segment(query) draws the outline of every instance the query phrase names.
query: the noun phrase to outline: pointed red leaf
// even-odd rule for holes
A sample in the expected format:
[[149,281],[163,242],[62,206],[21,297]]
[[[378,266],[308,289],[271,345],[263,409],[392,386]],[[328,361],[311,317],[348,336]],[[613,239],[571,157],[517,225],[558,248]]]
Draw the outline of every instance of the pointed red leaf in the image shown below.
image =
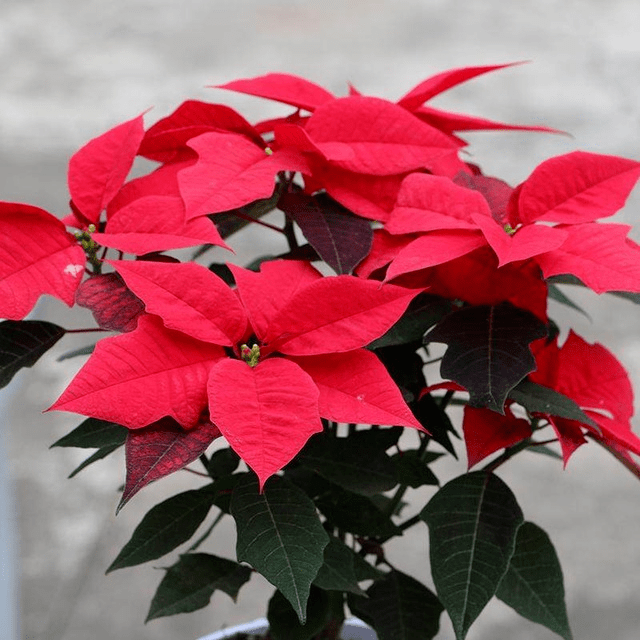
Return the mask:
[[319,405],[321,417],[341,423],[361,423],[412,427],[425,430],[412,414],[397,386],[385,368],[374,353],[363,349],[359,349],[345,353],[292,358],[296,363],[310,375],[320,391]]
[[220,346],[200,342],[181,333],[164,328],[160,320],[154,316],[145,315],[140,317],[135,331],[99,341],[92,355],[59,398],[50,409],[68,411],[118,423],[133,429],[144,427],[166,416],[172,417],[185,428],[194,428],[207,402],[206,383],[213,362],[225,355]]
[[204,133],[212,131],[230,132],[245,135],[259,145],[264,144],[259,134],[247,120],[233,109],[225,105],[207,103],[194,100],[188,100],[183,103],[170,115],[160,120],[148,129],[140,145],[139,155],[162,162],[170,162],[182,151],[186,148],[187,141]]
[[518,203],[520,221],[525,224],[538,220],[552,221],[572,224],[590,222],[597,219],[610,216],[623,207],[627,198],[640,176],[640,162],[618,157],[578,151],[546,160],[538,166],[521,186]]
[[352,96],[335,100],[317,109],[306,125],[305,130],[320,150],[326,148],[335,154],[336,143],[341,143],[353,153],[353,158],[345,160],[334,160],[333,164],[349,171],[374,175],[394,175],[422,168],[429,168],[431,164],[446,155],[455,155],[457,147],[448,136],[420,121],[401,107],[382,99],[370,97]]
[[640,292],[640,248],[626,237],[631,227],[626,225],[612,224],[586,223],[577,225],[565,225],[561,227],[567,234],[567,238],[559,248],[536,257],[536,261],[540,266],[546,278],[560,274],[573,274],[585,284],[599,294],[608,291],[619,291]]
[[480,215],[473,215],[474,220],[499,259],[499,266],[518,261],[523,261],[538,255],[557,249],[564,243],[568,236],[567,232],[560,228],[534,224],[521,226],[512,234],[507,233],[504,228],[491,217]]
[[293,362],[280,358],[269,358],[252,367],[240,360],[222,359],[212,368],[208,386],[211,418],[235,451],[258,476],[261,490],[268,478],[286,465],[299,452],[311,435],[323,431],[318,410],[318,389],[308,374]]
[[493,218],[498,223],[503,225],[509,222],[508,215],[508,206],[514,189],[507,183],[499,179],[477,173],[471,173],[467,171],[462,171],[453,178],[453,182],[459,185],[480,192],[488,204]]
[[486,244],[486,241],[482,234],[477,231],[456,229],[448,231],[436,231],[423,235],[412,241],[399,251],[386,272],[385,281],[389,281],[400,275],[446,263],[469,253]]
[[319,106],[335,99],[335,96],[322,87],[303,78],[291,74],[275,73],[270,73],[262,76],[246,79],[241,79],[220,85],[215,85],[216,88],[224,89],[285,103],[309,111],[313,111]]
[[146,261],[108,261],[122,277],[132,292],[142,299],[148,312],[160,316],[165,326],[200,340],[224,346],[232,346],[244,336],[247,324],[246,314],[237,296],[221,278],[197,263],[166,263]]
[[208,421],[201,421],[191,430],[185,431],[172,419],[163,419],[145,428],[129,432],[125,445],[126,467],[127,471],[124,491],[118,507],[118,511],[141,489],[150,483],[181,469],[198,459],[207,449],[212,442],[221,435],[217,427]]
[[396,205],[384,227],[389,233],[396,234],[423,232],[448,229],[476,229],[477,225],[473,218],[474,214],[491,218],[491,213],[488,203],[481,193],[455,184],[449,179],[444,177],[415,173],[405,177],[399,192]]
[[356,273],[361,277],[366,278],[370,277],[373,272],[389,264],[407,244],[415,238],[415,236],[395,236],[388,233],[383,228],[374,230],[374,237],[372,247],[369,255],[357,266]]
[[467,451],[468,465],[469,469],[491,454],[501,449],[517,444],[532,434],[531,426],[527,420],[517,418],[507,409],[506,414],[502,415],[485,408],[477,408],[466,405],[464,410],[463,427],[464,437]]
[[0,202],[0,318],[15,320],[23,319],[32,309],[41,295],[48,294],[55,296],[69,306],[73,306],[75,292],[84,274],[85,254],[73,236],[66,231],[63,223],[43,209],[23,204]]
[[578,422],[554,416],[546,416],[555,432],[561,447],[563,462],[565,468],[573,453],[581,446],[587,442],[583,434],[583,428]]
[[104,233],[95,233],[93,237],[99,244],[137,255],[143,255],[148,253],[188,247],[206,243],[228,248],[220,236],[214,224],[207,217],[186,221],[184,205],[181,198],[173,196],[158,196],[144,196],[133,201],[116,211],[109,219]]
[[513,131],[526,131],[550,133],[563,133],[560,131],[549,127],[532,125],[519,125],[490,120],[485,118],[450,112],[433,108],[433,107],[422,106],[412,111],[418,118],[430,125],[448,134],[458,131],[494,130]]
[[344,275],[323,278],[310,284],[295,294],[271,321],[264,339],[270,351],[275,350],[291,355],[312,355],[350,351],[365,346],[385,333],[400,317],[410,302],[421,290],[412,290],[392,285],[382,285],[378,282],[360,279],[352,276]]
[[185,202],[188,219],[204,215],[231,210],[259,199],[269,197],[274,191],[276,174],[281,170],[300,171],[309,171],[308,165],[300,153],[292,150],[283,149],[276,151],[269,155],[259,146],[240,135],[211,132],[204,134],[189,141],[189,146],[197,152],[199,157],[195,165],[180,172],[178,179],[181,194]]
[[117,273],[95,275],[86,280],[81,284],[76,293],[76,303],[81,306],[90,309],[99,327],[108,330],[122,332],[134,331],[137,326],[138,318],[144,311],[144,303],[130,291]]
[[321,274],[307,262],[288,260],[275,260],[262,263],[259,274],[232,264],[228,265],[234,276],[240,297],[250,319],[251,325],[258,338],[262,340],[266,335],[268,326],[276,315],[299,290],[322,278]]
[[522,64],[522,62],[507,63],[507,64],[483,66],[459,68],[442,72],[425,80],[412,89],[399,100],[398,104],[406,109],[412,111],[433,97],[459,84],[461,84],[473,78],[486,73],[508,67]]
[[117,126],[89,142],[72,156],[69,163],[68,184],[72,200],[86,218],[97,224],[101,213],[116,194],[124,182],[131,168],[144,134],[143,119],[141,115]]
[[133,179],[124,184],[118,193],[107,207],[107,219],[111,219],[117,211],[136,200],[150,196],[168,196],[180,198],[177,175],[180,171],[194,164],[197,159],[196,153],[190,150],[192,157],[174,163],[162,165],[150,173]]

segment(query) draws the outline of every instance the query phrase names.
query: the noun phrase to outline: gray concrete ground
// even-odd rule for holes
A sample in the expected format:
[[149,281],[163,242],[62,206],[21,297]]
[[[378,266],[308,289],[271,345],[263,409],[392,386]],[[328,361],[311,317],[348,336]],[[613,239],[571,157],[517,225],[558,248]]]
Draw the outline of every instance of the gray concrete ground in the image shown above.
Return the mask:
[[[0,10],[0,200],[29,202],[60,214],[66,214],[65,162],[76,147],[115,124],[154,106],[146,121],[151,122],[187,98],[229,101],[253,117],[266,113],[258,100],[230,96],[203,86],[274,70],[302,74],[342,94],[350,81],[364,92],[394,98],[431,73],[458,66],[532,60],[531,64],[481,78],[440,98],[437,106],[515,122],[542,123],[571,132],[573,137],[510,133],[469,135],[473,157],[488,171],[517,184],[541,159],[578,148],[640,159],[640,4],[633,0],[526,0],[518,2],[443,0],[275,0],[110,0],[2,0]],[[40,414],[56,397],[81,362],[55,363],[55,355],[72,344],[69,340],[30,371],[20,375],[10,411],[2,416],[18,520],[21,637],[30,640],[193,640],[220,627],[261,616],[269,587],[257,580],[243,590],[237,605],[218,593],[205,611],[142,623],[161,572],[151,566],[122,570],[104,577],[104,571],[147,509],[159,501],[194,484],[194,477],[182,472],[147,488],[115,518],[116,490],[123,478],[123,460],[118,455],[97,464],[71,481],[64,478],[80,459],[74,450],[48,450],[48,445],[81,421],[66,414]],[[513,487],[527,518],[544,527],[554,541],[564,568],[568,606],[576,640],[636,640],[640,634],[640,484],[592,444],[579,450],[565,472],[556,461],[534,456],[504,469],[503,478]],[[640,309],[619,301],[583,295],[595,322],[564,314],[584,336],[610,346],[640,384]],[[468,635],[469,640],[545,640],[556,636],[518,617],[498,602],[490,605]],[[425,530],[406,535],[393,549],[397,564],[427,577]],[[223,525],[208,548],[222,555],[233,552],[233,529]],[[637,192],[620,218],[631,223],[639,221],[640,199]],[[50,301],[44,307],[68,326],[62,306]],[[449,464],[441,473],[448,478],[464,470]],[[13,640],[8,626],[0,624],[0,640]],[[447,621],[439,638],[453,638]]]

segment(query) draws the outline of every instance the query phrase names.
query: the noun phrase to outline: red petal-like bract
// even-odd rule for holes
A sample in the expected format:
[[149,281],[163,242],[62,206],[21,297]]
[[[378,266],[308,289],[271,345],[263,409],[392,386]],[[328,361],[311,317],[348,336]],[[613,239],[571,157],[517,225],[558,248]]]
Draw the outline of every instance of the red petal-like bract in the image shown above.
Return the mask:
[[86,144],[72,156],[69,163],[68,180],[69,192],[74,203],[85,217],[93,223],[97,223],[102,212],[118,191],[124,182],[131,168],[144,134],[142,115],[117,126]]
[[412,290],[392,285],[382,285],[378,282],[361,279],[353,276],[344,275],[323,278],[308,285],[295,294],[271,321],[264,339],[269,351],[277,351],[291,355],[312,355],[350,351],[365,346],[385,333],[401,316],[410,302],[421,290]]
[[399,174],[418,169],[427,168],[446,155],[456,155],[457,146],[448,136],[420,121],[405,110],[386,100],[370,97],[352,96],[335,100],[317,109],[306,124],[305,130],[321,150],[326,146],[333,151],[336,147],[335,143],[341,143],[352,152],[352,158],[347,160],[334,160],[333,164],[349,171],[381,176]]
[[248,79],[241,79],[220,85],[215,85],[216,88],[224,89],[277,101],[309,111],[313,111],[319,106],[335,99],[335,96],[320,86],[305,79],[291,74],[277,73],[271,73],[261,76]]
[[121,277],[115,273],[93,275],[81,284],[76,293],[76,303],[81,306],[90,309],[99,327],[110,331],[127,332],[133,331],[137,326],[138,317],[144,312],[144,304],[125,284]]
[[180,172],[178,179],[181,194],[185,202],[188,219],[204,215],[226,211],[248,204],[256,200],[270,197],[275,187],[275,178],[278,172],[283,170],[296,171],[309,171],[308,164],[299,152],[285,149],[278,150],[269,155],[260,147],[241,135],[212,132],[204,134],[189,141],[189,146],[197,152],[199,157],[195,165]]
[[375,354],[362,348],[345,353],[293,358],[293,360],[312,377],[320,392],[319,402],[320,416],[341,423],[371,424],[412,427],[425,431],[421,424],[416,420],[403,398],[397,386]]
[[186,143],[192,138],[210,131],[223,131],[245,135],[259,145],[264,145],[261,136],[247,120],[233,109],[225,105],[213,104],[192,100],[187,100],[178,107],[173,113],[157,122],[147,130],[139,149],[139,155],[162,162],[171,162],[187,148]]
[[474,214],[491,218],[491,213],[488,203],[481,193],[455,184],[450,179],[438,176],[416,173],[405,177],[399,192],[396,205],[384,227],[388,232],[394,234],[402,234],[449,229],[478,229],[473,217]]
[[522,62],[511,63],[496,65],[471,67],[459,68],[445,71],[440,73],[425,80],[412,89],[399,100],[398,104],[406,109],[412,111],[430,99],[443,92],[457,85],[465,82],[473,78],[486,73],[515,65],[522,64]]
[[550,221],[571,224],[591,222],[597,219],[610,216],[623,207],[628,196],[640,176],[640,162],[618,157],[576,151],[571,153],[546,160],[538,166],[521,186],[518,202],[520,222],[525,224],[538,220]]
[[117,510],[119,510],[142,488],[152,482],[181,469],[198,459],[215,439],[221,436],[219,429],[209,421],[201,421],[191,430],[185,431],[172,419],[164,419],[148,427],[129,432],[125,445],[126,467],[127,472],[124,491]]
[[292,460],[312,435],[322,431],[318,405],[319,391],[309,375],[293,362],[280,358],[269,358],[252,367],[240,360],[223,359],[212,368],[208,386],[211,418],[236,452],[258,476],[261,490],[266,480]]
[[173,196],[149,195],[135,200],[117,210],[109,219],[104,233],[95,233],[93,237],[99,244],[137,255],[142,255],[153,252],[189,247],[202,244],[209,244],[226,247],[213,222],[204,217],[186,221],[185,209],[181,198]]
[[586,223],[574,225],[564,225],[560,228],[567,233],[567,238],[559,248],[553,251],[537,256],[536,261],[540,266],[546,278],[560,274],[573,274],[597,293],[612,291],[640,292],[640,247],[625,236],[632,227],[625,225],[611,224]]
[[261,340],[266,336],[268,327],[272,320],[296,293],[308,285],[322,278],[321,274],[307,262],[288,260],[275,260],[262,263],[259,273],[254,272],[232,264],[228,265],[234,276],[240,298],[249,316],[251,325],[257,336]]
[[135,331],[99,341],[92,355],[59,398],[50,409],[76,412],[85,415],[114,422],[133,429],[144,427],[166,416],[172,417],[184,428],[194,428],[207,404],[206,383],[213,362],[225,355],[221,347],[195,340],[181,333],[166,329],[157,317],[146,315],[140,317]]
[[160,316],[166,327],[179,331],[199,340],[225,346],[232,346],[244,336],[247,324],[246,314],[236,295],[223,280],[205,267],[195,263],[170,263],[146,261],[108,261],[122,277],[128,286],[144,303],[148,312]]
[[463,428],[468,460],[468,468],[472,467],[488,456],[500,449],[514,445],[530,436],[532,432],[531,426],[527,420],[515,418],[509,410],[503,415],[485,408],[477,408],[465,405],[463,423]]
[[72,235],[67,233],[62,222],[44,210],[33,206],[4,202],[0,202],[0,319],[21,320],[30,312],[42,294],[51,294],[64,302],[69,306],[73,306],[75,292],[84,274],[85,262],[84,252]]

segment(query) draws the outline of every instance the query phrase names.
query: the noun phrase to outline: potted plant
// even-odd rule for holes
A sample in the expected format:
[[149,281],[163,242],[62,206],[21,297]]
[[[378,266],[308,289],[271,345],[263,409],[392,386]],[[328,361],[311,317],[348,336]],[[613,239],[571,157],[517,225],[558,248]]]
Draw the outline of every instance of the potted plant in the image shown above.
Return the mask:
[[[465,160],[463,131],[477,129],[554,130],[502,123],[433,109],[428,100],[451,87],[506,65],[453,69],[425,80],[396,102],[358,93],[339,98],[308,80],[281,73],[230,82],[222,88],[284,103],[283,117],[252,124],[229,106],[189,100],[145,130],[142,114],[109,130],[77,151],[69,162],[70,210],[63,219],[28,204],[0,202],[0,383],[4,385],[72,331],[51,322],[25,319],[42,293],[91,310],[97,325],[83,330],[110,333],[67,355],[89,357],[50,409],[78,413],[87,419],[54,445],[96,448],[82,468],[124,446],[127,475],[117,510],[149,483],[186,468],[197,474],[194,488],[169,498],[148,511],[107,572],[156,560],[188,544],[163,574],[146,620],[204,608],[216,590],[234,597],[256,571],[275,586],[260,633],[271,640],[338,639],[349,612],[368,623],[380,640],[434,638],[445,610],[460,640],[491,598],[498,597],[523,616],[571,639],[560,564],[548,535],[525,516],[499,470],[522,452],[549,453],[566,465],[574,451],[589,440],[607,449],[636,476],[640,441],[631,428],[633,393],[626,370],[602,344],[591,344],[547,315],[549,298],[575,308],[564,284],[640,300],[640,249],[624,225],[599,221],[619,211],[640,176],[640,161],[579,151],[545,160],[516,188]],[[428,544],[433,585],[424,585],[388,559],[385,544],[410,527],[421,527]],[[279,239],[279,252],[267,256],[258,240],[243,267],[228,261],[237,232],[250,224]],[[237,558],[223,558],[199,549],[223,517],[233,517],[237,530]],[[456,453],[455,440],[463,440],[468,464],[445,483],[438,477],[437,459]],[[431,496],[416,509],[404,499],[425,486]],[[150,160],[148,172],[130,176],[135,158]]]

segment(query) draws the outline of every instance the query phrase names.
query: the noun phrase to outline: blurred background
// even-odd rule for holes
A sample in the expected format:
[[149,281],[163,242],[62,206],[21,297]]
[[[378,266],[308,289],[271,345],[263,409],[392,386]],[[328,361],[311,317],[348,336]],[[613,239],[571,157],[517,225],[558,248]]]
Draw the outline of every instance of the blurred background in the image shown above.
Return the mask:
[[[640,158],[640,4],[635,0],[524,0],[518,2],[441,0],[117,0],[1,0],[0,15],[0,200],[32,203],[61,216],[67,213],[66,164],[70,155],[87,140],[153,106],[145,118],[149,125],[189,98],[229,103],[251,120],[287,111],[259,100],[204,87],[277,70],[302,75],[342,95],[350,82],[364,93],[395,99],[427,76],[450,68],[526,60],[532,62],[476,79],[436,99],[433,106],[516,123],[542,124],[569,132],[572,137],[527,133],[469,133],[471,159],[489,173],[517,185],[542,159],[577,149]],[[178,473],[145,489],[116,517],[117,489],[124,479],[123,456],[115,455],[90,467],[71,481],[65,478],[88,452],[47,448],[82,420],[67,414],[41,414],[58,396],[83,359],[55,362],[59,354],[79,344],[66,337],[56,350],[19,376],[0,398],[0,479],[1,639],[54,640],[193,640],[222,627],[262,616],[272,587],[255,579],[241,591],[237,606],[224,594],[214,594],[211,606],[199,612],[143,623],[153,593],[172,557],[104,576],[104,572],[147,510],[159,501],[197,484],[189,473]],[[640,622],[640,482],[593,443],[579,449],[563,472],[559,461],[531,454],[499,472],[518,497],[526,518],[546,529],[555,545],[564,570],[569,614],[576,640],[637,640]],[[589,340],[601,341],[625,364],[640,389],[640,308],[613,298],[571,291],[575,300],[587,308],[593,321],[563,310],[554,315]],[[468,640],[546,640],[557,636],[523,619],[495,600],[470,630]],[[398,567],[428,581],[426,528],[407,534],[392,552]],[[221,555],[234,554],[233,528],[222,524],[206,549]],[[616,220],[639,225],[631,236],[640,241],[640,188]],[[48,299],[35,311],[71,328],[64,306]],[[437,468],[445,480],[465,470],[465,457]],[[444,618],[440,639],[453,638],[449,622]],[[89,317],[72,322],[93,326]]]

